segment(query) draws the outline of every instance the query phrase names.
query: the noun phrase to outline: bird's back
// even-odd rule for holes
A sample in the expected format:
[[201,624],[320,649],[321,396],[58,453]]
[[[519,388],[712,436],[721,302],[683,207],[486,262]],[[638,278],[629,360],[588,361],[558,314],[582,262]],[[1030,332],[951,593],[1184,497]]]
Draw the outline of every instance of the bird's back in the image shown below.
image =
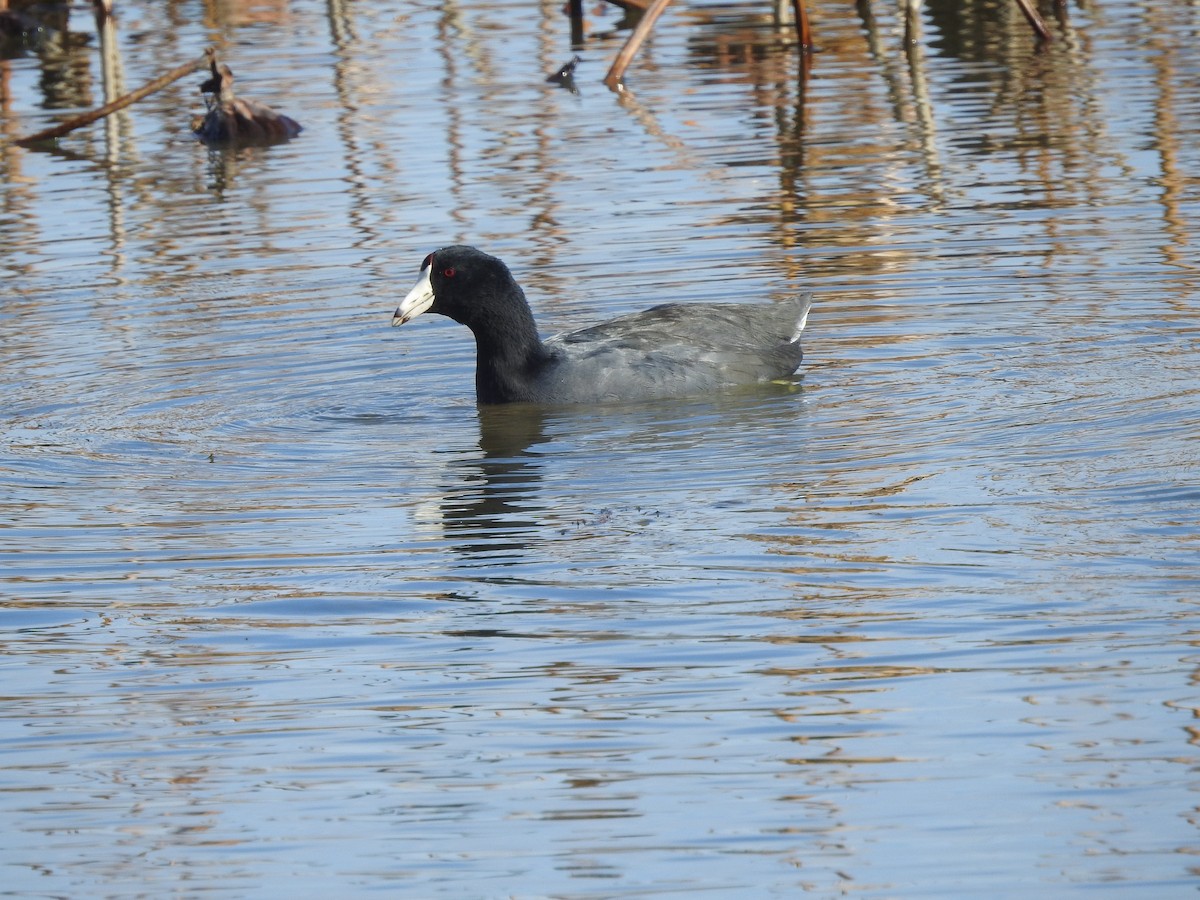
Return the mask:
[[800,337],[812,302],[810,293],[787,302],[766,304],[666,304],[552,338],[545,343],[552,357],[537,380],[539,398],[547,402],[582,402],[647,399],[705,393],[735,384],[747,384],[785,377],[795,372],[802,359]]

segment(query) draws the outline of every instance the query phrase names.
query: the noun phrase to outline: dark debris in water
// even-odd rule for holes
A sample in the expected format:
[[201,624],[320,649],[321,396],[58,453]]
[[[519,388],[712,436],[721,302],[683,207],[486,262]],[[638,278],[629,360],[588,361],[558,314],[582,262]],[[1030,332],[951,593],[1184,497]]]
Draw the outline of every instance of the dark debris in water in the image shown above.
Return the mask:
[[633,507],[605,507],[595,511],[582,518],[573,519],[559,528],[559,535],[608,532],[636,534],[665,516],[660,510],[635,506]]
[[572,93],[578,93],[578,89],[575,83],[574,74],[576,67],[582,60],[578,55],[575,55],[555,72],[550,75],[545,79],[547,83],[556,84],[567,89]]

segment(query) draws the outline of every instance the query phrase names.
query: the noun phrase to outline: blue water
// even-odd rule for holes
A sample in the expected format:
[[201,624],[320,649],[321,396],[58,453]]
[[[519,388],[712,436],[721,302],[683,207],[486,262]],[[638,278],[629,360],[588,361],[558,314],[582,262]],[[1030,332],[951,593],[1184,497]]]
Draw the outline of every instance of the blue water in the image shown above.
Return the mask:
[[[0,633],[5,701],[0,714],[0,886],[17,896],[654,896],[665,895],[955,897],[1194,894],[1196,880],[1198,498],[1200,148],[1195,10],[1179,4],[1074,6],[1041,51],[1013,4],[929,4],[911,57],[890,4],[874,4],[870,27],[849,8],[811,3],[819,45],[809,80],[755,5],[671,7],[615,95],[600,83],[623,38],[617,9],[587,9],[589,40],[574,50],[557,4],[157,4],[126,0],[113,35],[126,90],[217,44],[244,92],[301,120],[304,134],[280,147],[210,152],[190,138],[199,74],[41,151],[3,144],[0,195]],[[804,365],[795,382],[664,404],[545,410],[476,408],[470,335],[434,316],[392,330],[389,316],[432,248],[468,241],[508,260],[547,334],[669,300],[764,300],[814,290]],[[84,8],[71,13],[72,39],[0,59],[6,139],[103,100],[97,28]],[[578,95],[543,81],[575,52]]]

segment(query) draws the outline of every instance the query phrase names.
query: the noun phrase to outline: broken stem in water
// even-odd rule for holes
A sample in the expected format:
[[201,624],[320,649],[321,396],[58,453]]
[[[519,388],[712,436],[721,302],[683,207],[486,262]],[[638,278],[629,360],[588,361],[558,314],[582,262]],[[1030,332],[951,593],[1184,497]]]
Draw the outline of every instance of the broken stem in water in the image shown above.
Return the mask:
[[124,108],[209,64],[213,52],[210,48],[202,57],[177,67],[148,83],[100,107],[70,118],[60,124],[15,141],[18,145],[28,145],[54,139]]

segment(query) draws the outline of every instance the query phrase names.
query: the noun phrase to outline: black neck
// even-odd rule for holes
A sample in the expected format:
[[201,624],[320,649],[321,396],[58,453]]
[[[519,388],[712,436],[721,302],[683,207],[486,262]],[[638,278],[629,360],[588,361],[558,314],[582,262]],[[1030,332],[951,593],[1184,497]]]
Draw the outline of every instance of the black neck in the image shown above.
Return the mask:
[[522,292],[519,303],[504,305],[502,317],[488,316],[472,323],[470,327],[476,338],[477,350],[476,388],[478,402],[485,404],[534,400],[530,386],[534,377],[549,356],[538,335],[534,319]]

